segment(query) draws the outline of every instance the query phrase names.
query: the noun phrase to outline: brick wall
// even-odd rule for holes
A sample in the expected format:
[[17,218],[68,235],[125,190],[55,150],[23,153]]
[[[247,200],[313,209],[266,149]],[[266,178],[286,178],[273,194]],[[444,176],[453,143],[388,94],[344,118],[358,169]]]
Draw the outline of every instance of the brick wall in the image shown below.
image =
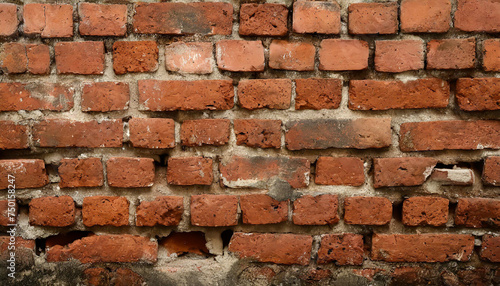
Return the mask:
[[[114,1],[0,2],[0,260],[2,280],[19,285],[200,285],[497,285],[500,281],[500,39],[500,1],[494,0],[303,1],[141,2]],[[9,212],[16,214],[16,279],[7,278],[6,261],[9,256]],[[9,176],[15,177],[16,203],[9,206],[10,185]]]

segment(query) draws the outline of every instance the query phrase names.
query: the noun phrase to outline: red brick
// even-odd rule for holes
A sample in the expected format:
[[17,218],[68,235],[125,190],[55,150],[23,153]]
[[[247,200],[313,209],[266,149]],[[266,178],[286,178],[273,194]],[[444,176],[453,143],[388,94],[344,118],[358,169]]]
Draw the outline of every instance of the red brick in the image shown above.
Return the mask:
[[129,201],[124,197],[98,196],[93,196],[83,198],[82,213],[83,223],[86,227],[99,226],[124,226],[129,225]]
[[291,265],[290,264],[308,265],[310,260],[313,238],[307,235],[286,234],[252,233],[245,233],[237,232],[232,237],[229,246],[229,251],[234,252],[240,258],[248,258],[260,262],[266,262]]
[[213,47],[211,42],[190,42],[186,43],[182,42],[175,42],[165,47],[165,62],[167,70],[182,73],[209,74],[213,72],[214,59],[213,58]]
[[50,73],[50,65],[51,61],[50,50],[48,46],[43,44],[30,44],[26,46],[26,50],[28,62],[27,68],[29,73],[33,74],[42,75],[46,75]]
[[217,65],[219,69],[227,71],[240,72],[251,72],[264,71],[265,66],[264,49],[261,41],[228,40],[221,40],[216,43],[216,47]]
[[380,260],[388,262],[444,262],[453,260],[460,261],[468,261],[474,249],[474,238],[472,235],[458,234],[416,234],[412,235],[398,234],[374,234],[372,238],[372,250],[371,255],[373,260]]
[[138,286],[145,285],[146,283],[143,277],[130,269],[126,268],[118,268],[114,273],[112,280],[116,286]]
[[44,197],[32,199],[29,205],[29,224],[38,226],[65,227],[75,224],[75,213],[76,211],[75,204],[72,198],[68,196],[62,196],[60,197]]
[[183,197],[179,196],[159,196],[161,197],[156,197],[154,201],[142,201],[136,209],[136,226],[154,226],[158,225],[169,226],[174,226],[179,225],[180,221],[181,221],[184,209],[183,201]]
[[96,286],[109,284],[110,282],[110,277],[111,275],[109,270],[104,268],[99,268],[95,267],[97,268],[88,268],[83,271],[83,273],[86,285]]
[[175,148],[175,124],[174,120],[166,118],[131,118],[128,123],[129,125],[130,141],[133,147],[146,148],[158,149],[171,148]]
[[366,41],[358,40],[328,39],[326,39],[321,41],[319,52],[319,70],[336,71],[363,70],[368,68],[369,46]]
[[336,195],[325,194],[316,196],[306,195],[296,199],[293,203],[293,223],[297,225],[331,225],[339,222],[338,209],[338,196]]
[[389,3],[358,3],[350,4],[348,9],[349,13],[349,34],[396,34],[398,31],[398,5],[394,1]]
[[181,144],[184,146],[196,146],[209,145],[220,146],[225,145],[229,142],[230,128],[231,123],[229,119],[201,119],[199,120],[186,120],[182,123],[180,132],[181,140]]
[[436,78],[424,78],[405,82],[397,80],[389,80],[385,81],[373,80],[351,80],[349,88],[349,108],[353,110],[377,110],[400,109],[435,108],[446,108],[448,104],[450,96],[450,85],[446,81]]
[[460,109],[467,111],[500,110],[500,78],[462,78],[457,80],[456,91],[456,98]]
[[286,183],[293,188],[302,188],[307,187],[309,183],[310,167],[310,163],[307,159],[287,157],[244,157],[234,156],[219,164],[222,185],[232,188],[240,188],[245,187],[266,189],[271,185],[281,183]]
[[432,40],[427,43],[427,69],[465,69],[474,68],[476,53],[476,42],[475,38],[469,38],[465,39],[454,39]]
[[285,135],[286,146],[290,150],[315,149],[340,148],[353,148],[357,149],[380,148],[391,146],[391,118],[364,118],[362,119],[315,119],[291,121],[286,124],[287,131]]
[[191,198],[190,210],[191,208],[191,224],[195,226],[207,226],[212,227],[238,225],[238,197],[230,195],[193,195]]
[[336,158],[332,157],[319,157],[316,163],[316,172],[315,183],[321,185],[338,185],[359,186],[363,185],[365,180],[364,171],[363,160],[352,157],[340,157]]
[[293,6],[293,31],[296,33],[307,33],[330,34],[339,34],[341,25],[340,16],[340,6],[337,2],[317,1],[296,1]]
[[398,285],[420,285],[431,284],[429,280],[430,274],[427,267],[414,267],[410,266],[406,267],[402,266],[404,267],[399,267],[395,268],[391,275],[391,284]]
[[81,100],[82,111],[87,112],[104,112],[124,110],[128,109],[128,106],[130,98],[129,83],[117,82],[90,82],[83,84],[82,93],[82,102]]
[[430,178],[432,181],[440,183],[442,185],[451,185],[464,186],[471,185],[475,182],[475,177],[474,172],[470,169],[465,168],[461,168],[454,166],[453,169],[439,168],[434,168],[434,169]]
[[[35,249],[35,240],[26,240],[19,236],[12,236],[0,236],[0,258],[3,262],[3,267],[9,265],[5,262],[10,258],[11,253],[14,253],[16,271],[29,269],[34,267],[35,263],[34,259]],[[15,246],[15,249],[8,249],[13,246]]]
[[423,69],[424,67],[424,52],[423,41],[419,40],[393,40],[391,41],[376,41],[375,62],[375,70],[383,72],[400,72]]
[[450,0],[403,0],[401,3],[401,31],[407,33],[443,33],[448,31],[450,27],[451,17],[451,4]]
[[65,246],[58,245],[51,248],[47,251],[47,262],[67,261],[73,259],[79,260],[82,263],[122,262],[141,262],[151,264],[157,262],[158,245],[156,241],[151,241],[149,237],[145,237],[125,234],[123,235],[97,235],[85,237]]
[[27,59],[26,48],[24,44],[13,42],[15,43],[6,43],[2,45],[2,52],[0,55],[0,70],[4,72],[4,73],[17,74],[23,73],[27,71],[28,57]]
[[173,254],[180,256],[187,253],[192,253],[200,255],[210,254],[206,245],[207,243],[204,232],[194,231],[192,232],[173,232],[167,237],[158,242],[159,244],[166,249],[169,256]]
[[98,121],[73,121],[61,119],[48,119],[34,124],[32,128],[32,137],[35,146],[42,147],[84,147],[88,148],[111,147],[121,147],[123,138],[123,125],[121,119],[115,120],[104,120],[99,123]]
[[168,159],[167,176],[167,180],[169,184],[176,185],[211,185],[213,181],[213,163],[212,159],[208,158],[200,157],[182,157],[174,158],[172,157]]
[[457,0],[457,9],[455,13],[455,19],[454,24],[456,29],[469,32],[500,32],[500,2],[493,0]]
[[403,201],[402,218],[403,224],[409,226],[431,225],[432,226],[442,226],[446,224],[448,220],[449,204],[449,200],[444,198],[434,197],[411,197]]
[[344,200],[344,220],[347,224],[368,225],[384,225],[390,223],[392,216],[392,203],[387,198],[381,197],[346,197]]
[[483,41],[483,67],[485,71],[496,71],[496,72],[500,71],[500,39],[489,39]]
[[249,4],[242,4],[240,8],[240,15],[239,34],[246,36],[284,36],[288,33],[288,29],[287,25],[288,21],[288,10],[286,6],[281,4],[259,4],[251,3]]
[[238,88],[238,93],[239,105],[243,108],[253,110],[262,108],[277,109],[287,109],[290,107],[292,94],[292,83],[290,79],[259,79],[253,80],[245,79],[239,81]]
[[7,189],[9,184],[8,179],[8,175],[11,175],[15,177],[15,185],[16,189],[33,188],[37,188],[45,186],[49,183],[48,176],[45,169],[45,164],[43,160],[33,159],[17,159],[15,160],[0,160],[0,172],[1,178],[5,178],[2,180],[0,180],[0,190]]
[[133,21],[134,32],[141,34],[156,34],[179,35],[191,34],[212,35],[231,35],[232,31],[233,8],[231,3],[198,2],[192,3],[139,3],[135,5],[135,13]]
[[54,83],[40,83],[36,82],[24,83],[0,83],[0,111],[15,111],[24,110],[28,111],[39,110],[62,111],[69,111],[73,106],[74,88],[62,84]]
[[73,6],[65,4],[57,5],[59,4],[38,4],[32,3],[24,5],[23,15],[24,21],[24,33],[28,35],[41,35],[42,38],[52,38],[73,37]]
[[496,149],[500,149],[500,122],[489,120],[466,121],[456,120],[438,121],[420,122],[402,123],[400,129],[400,140],[399,145],[401,150],[405,152],[412,151],[441,150],[451,150],[455,149],[462,150],[478,150],[486,148]]
[[438,161],[436,159],[428,157],[409,157],[405,158],[374,158],[374,188],[401,186],[417,186],[423,184],[431,174]]
[[288,201],[278,201],[267,195],[263,194],[251,194],[249,195],[240,196],[240,204],[242,215],[242,220],[244,224],[274,224],[284,222],[288,220]]
[[159,52],[157,44],[155,41],[118,41],[113,44],[113,67],[115,74],[122,75],[120,74],[139,72],[155,72],[158,68],[158,60]]
[[497,227],[500,226],[500,200],[485,198],[463,198],[458,200],[458,204],[455,213],[455,224],[473,228]]
[[499,186],[500,186],[500,157],[487,157],[484,161],[484,165],[482,177],[483,182],[488,185]]
[[12,199],[8,200],[0,200],[0,226],[7,226],[11,224],[16,224],[17,220],[18,212],[18,205],[15,199]]
[[103,186],[104,180],[103,169],[103,165],[100,158],[88,158],[84,159],[62,159],[61,164],[58,169],[60,180],[59,186],[62,188],[87,187],[96,187]]
[[139,103],[144,106],[146,110],[156,111],[193,110],[227,110],[233,108],[234,104],[234,88],[231,80],[210,80],[188,81],[170,81],[148,80],[138,80],[139,92]]
[[154,160],[150,158],[140,158],[118,157],[113,157],[108,159],[106,164],[107,168],[107,181],[109,186],[114,187],[128,188],[141,187],[149,187],[153,186],[155,177],[155,171]]
[[318,253],[318,264],[325,264],[334,262],[338,265],[362,265],[363,261],[364,248],[363,237],[362,235],[346,233],[348,234],[327,234],[321,236],[321,244]]
[[249,147],[260,148],[281,148],[281,120],[252,119],[234,119],[234,132],[236,136],[236,145],[245,145]]
[[339,108],[342,97],[342,80],[338,79],[323,78],[309,78],[305,79],[295,79],[295,90],[296,94],[295,101],[295,110],[312,109],[316,110],[325,109],[334,109]]
[[87,36],[122,36],[126,35],[127,27],[126,28],[127,20],[127,5],[105,5],[90,3],[79,3],[78,9],[80,18],[79,27],[79,34]]
[[104,42],[89,42],[59,42],[55,44],[55,59],[58,74],[71,74],[94,75],[100,75],[104,73],[105,64],[104,49]]
[[481,259],[486,260],[492,262],[500,262],[500,237],[496,236],[488,235],[484,235],[482,239],[482,242],[480,254]]
[[281,40],[273,40],[269,49],[269,67],[273,69],[304,71],[310,71],[314,70],[315,56],[316,51],[313,44],[306,42],[292,42]]
[[27,126],[19,124],[15,122],[11,121],[0,121],[0,130],[3,130],[0,134],[0,150],[11,149],[24,149],[28,148],[28,130]]
[[14,35],[17,31],[19,21],[17,13],[17,9],[18,9],[17,5],[8,3],[0,3],[0,36],[5,37]]

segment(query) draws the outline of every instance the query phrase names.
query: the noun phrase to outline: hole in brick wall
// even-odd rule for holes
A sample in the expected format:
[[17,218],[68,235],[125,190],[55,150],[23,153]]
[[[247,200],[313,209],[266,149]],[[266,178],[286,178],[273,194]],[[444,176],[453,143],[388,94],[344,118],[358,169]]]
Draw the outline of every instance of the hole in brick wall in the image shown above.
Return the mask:
[[190,253],[201,255],[206,255],[210,253],[206,245],[206,240],[204,232],[195,231],[193,232],[174,232],[165,238],[161,239],[158,243],[162,246],[168,251],[169,255],[175,253],[180,256]]
[[167,154],[160,154],[159,157],[159,165],[165,167],[167,167],[168,160],[169,156],[168,152]]
[[399,222],[403,221],[402,220],[402,213],[403,201],[399,202],[397,202],[393,203],[393,218]]
[[122,121],[125,122],[129,122],[129,120],[133,117],[131,116],[126,116],[122,118]]
[[223,248],[226,248],[229,244],[233,234],[234,233],[233,230],[229,229],[227,230],[226,230],[221,233],[221,237],[223,244]]
[[88,231],[71,231],[71,232],[60,234],[46,238],[45,247],[49,248],[56,245],[60,245],[62,246],[67,245],[75,241],[88,236],[94,235],[92,232]]
[[39,238],[35,239],[35,254],[38,255],[39,255],[44,252],[44,251],[46,247],[46,239],[44,238]]

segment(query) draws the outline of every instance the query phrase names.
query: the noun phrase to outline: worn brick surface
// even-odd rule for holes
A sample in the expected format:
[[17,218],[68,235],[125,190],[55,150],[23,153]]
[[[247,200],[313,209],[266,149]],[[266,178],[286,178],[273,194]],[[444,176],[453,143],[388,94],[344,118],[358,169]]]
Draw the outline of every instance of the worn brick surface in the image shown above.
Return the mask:
[[242,80],[238,85],[238,91],[239,105],[246,109],[253,110],[262,108],[277,109],[287,109],[291,106],[292,88],[292,84],[291,80],[285,79],[265,79],[263,80]]
[[29,221],[30,225],[60,227],[64,227],[69,226],[75,223],[75,204],[72,198],[68,196],[62,196],[60,197],[42,197],[31,200],[29,207]]
[[83,85],[82,92],[82,102],[81,100],[82,111],[93,112],[104,112],[124,110],[128,108],[130,97],[130,89],[128,83],[116,82],[101,82],[91,83],[91,82]]
[[339,222],[338,209],[338,195],[333,195],[326,194],[322,195],[314,196],[307,195],[300,197],[293,202],[293,223],[299,225],[330,225]]
[[179,196],[161,196],[152,201],[143,201],[137,206],[136,213],[136,226],[153,226],[157,225],[170,226],[174,226],[180,223],[184,209],[183,202],[183,197]]
[[209,158],[197,157],[180,157],[176,158],[168,158],[167,179],[169,184],[176,185],[210,185],[213,180],[213,172],[212,168],[213,164],[213,160]]
[[400,9],[401,25],[401,31],[409,33],[442,33],[446,32],[450,29],[451,13],[451,0],[402,0]]
[[129,225],[129,201],[124,197],[98,196],[93,196],[84,198],[82,208],[82,214],[83,224],[88,227],[95,226],[124,226]]
[[128,188],[135,187],[149,187],[153,185],[155,176],[154,160],[149,158],[114,157],[107,159],[106,165],[108,185],[114,187]]
[[288,30],[287,24],[288,22],[288,10],[286,6],[281,4],[273,4],[269,3],[263,4],[255,4],[252,3],[248,4],[242,4],[240,8],[240,19],[239,34],[247,36],[283,36],[287,34]]
[[344,221],[349,224],[368,225],[384,225],[390,223],[392,216],[392,203],[387,198],[381,197],[349,197],[344,199]]
[[288,220],[288,201],[278,201],[267,195],[263,194],[252,194],[248,195],[240,196],[240,205],[242,213],[242,221],[246,224],[271,224],[280,223]]
[[315,183],[321,185],[340,185],[359,186],[363,184],[365,180],[363,161],[361,159],[352,157],[319,157],[316,163],[316,172]]
[[100,158],[87,158],[85,159],[62,159],[59,166],[58,171],[61,180],[59,184],[61,188],[90,187],[98,187],[103,185],[104,181],[103,170],[103,166],[102,162]]
[[339,34],[341,25],[340,20],[340,7],[337,2],[317,1],[296,1],[293,6],[293,31],[297,33],[308,33],[331,34]]
[[236,196],[228,195],[195,195],[191,197],[191,224],[198,226],[207,226],[211,227],[224,226],[232,226],[238,224],[238,199]]
[[244,145],[249,147],[262,148],[281,148],[281,130],[282,122],[279,120],[253,119],[237,119],[233,121],[234,127],[234,132],[236,136],[236,145]]
[[326,39],[321,41],[321,45],[319,51],[319,70],[336,71],[363,70],[368,68],[369,50],[369,46],[366,41],[358,40],[328,39]]
[[155,149],[174,148],[175,146],[175,123],[172,119],[164,118],[132,118],[129,122],[130,141],[134,147]]
[[198,120],[187,120],[182,122],[180,136],[181,134],[181,144],[184,146],[195,146],[210,145],[221,146],[228,143],[230,134],[230,120],[226,119],[202,119]]

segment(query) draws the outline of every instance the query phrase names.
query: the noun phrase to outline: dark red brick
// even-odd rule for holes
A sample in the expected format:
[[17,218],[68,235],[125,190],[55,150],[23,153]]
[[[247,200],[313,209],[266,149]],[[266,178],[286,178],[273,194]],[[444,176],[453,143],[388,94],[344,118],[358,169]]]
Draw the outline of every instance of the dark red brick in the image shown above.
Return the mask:
[[438,162],[436,159],[428,157],[409,157],[405,158],[378,158],[374,159],[374,188],[400,186],[417,186],[423,184],[431,174],[433,169]]
[[500,39],[489,39],[483,41],[483,67],[485,71],[496,71],[496,72],[500,71]]
[[434,226],[442,226],[446,224],[448,220],[449,204],[449,200],[444,198],[436,197],[411,197],[403,201],[402,220],[404,225],[411,226],[429,225]]
[[463,110],[468,111],[500,110],[500,78],[461,78],[457,80],[456,90],[456,96],[459,107]]
[[184,208],[183,201],[183,197],[179,196],[159,196],[161,197],[156,197],[154,201],[141,201],[136,210],[136,226],[154,226],[158,225],[169,226],[175,226],[179,224],[182,218]]
[[75,213],[76,211],[75,204],[72,198],[68,196],[62,196],[60,197],[44,197],[32,199],[29,205],[29,224],[38,226],[65,227],[75,224]]
[[87,187],[96,187],[103,186],[104,182],[103,165],[100,158],[86,158],[84,159],[62,159],[61,164],[58,169],[60,180],[59,186],[62,188]]
[[316,50],[313,44],[306,42],[292,42],[281,40],[273,40],[269,49],[269,68],[275,69],[301,71],[310,71],[314,70],[315,58]]
[[293,223],[297,225],[331,225],[339,222],[338,209],[338,196],[336,195],[325,194],[316,196],[306,195],[296,199],[293,203]]
[[106,163],[108,185],[112,187],[128,188],[143,187],[152,187],[155,179],[155,171],[154,160],[150,158],[141,158],[119,157],[111,157]]
[[241,80],[238,85],[238,93],[239,105],[243,108],[253,110],[262,108],[277,109],[287,109],[290,107],[292,94],[292,83],[290,79],[260,79],[256,80]]
[[427,43],[427,69],[467,69],[474,68],[476,55],[476,42],[475,38],[469,38],[465,39],[454,39],[432,40]]
[[211,227],[228,226],[233,226],[238,224],[238,197],[230,195],[193,195],[191,198],[190,211],[191,209],[191,224],[195,226],[207,226]]
[[0,111],[15,111],[24,110],[28,111],[39,110],[62,111],[68,111],[72,108],[74,104],[73,100],[74,90],[73,88],[62,84],[54,83],[40,83],[36,82],[24,83],[0,83]]
[[496,157],[487,157],[484,162],[483,172],[482,177],[483,182],[488,185],[499,186],[500,186],[500,157],[498,156]]
[[341,26],[340,11],[340,6],[337,2],[317,1],[298,1],[293,3],[293,31],[296,33],[307,33],[330,34],[339,34]]
[[79,26],[79,34],[87,36],[122,36],[126,35],[127,27],[126,28],[127,20],[127,5],[106,5],[90,3],[79,3],[78,10],[80,19]]
[[158,68],[158,61],[159,51],[157,43],[154,41],[118,41],[113,44],[113,68],[115,73],[119,75],[127,73],[142,72],[155,72]]
[[316,110],[325,109],[334,109],[339,108],[342,97],[342,80],[338,79],[306,78],[308,79],[295,79],[295,90],[296,94],[295,101],[295,110],[312,109]]
[[315,183],[321,185],[338,185],[359,186],[363,185],[365,180],[364,169],[364,163],[362,159],[351,157],[319,157],[316,163],[316,172]]
[[175,124],[174,120],[166,118],[133,118],[128,121],[129,127],[129,134],[130,141],[134,147],[156,149],[171,148],[175,148]]
[[346,197],[344,200],[344,220],[347,224],[368,225],[384,225],[389,223],[392,218],[392,203],[387,198],[381,197]]
[[199,120],[186,120],[182,123],[180,132],[181,140],[181,144],[184,146],[189,146],[193,147],[196,146],[209,145],[220,146],[225,145],[229,142],[230,128],[231,123],[229,119],[201,119]]
[[348,24],[349,22],[349,34],[396,34],[398,31],[398,5],[394,2],[389,2],[387,3],[358,3],[350,4],[348,9],[349,15]]
[[73,37],[73,6],[65,4],[45,4],[31,3],[25,5],[23,10],[24,28],[24,33],[28,35],[41,35],[42,38],[52,38]]
[[0,121],[0,130],[3,130],[0,134],[0,150],[13,149],[24,149],[28,148],[28,127],[24,125],[18,124],[13,121]]
[[174,185],[211,185],[213,181],[213,162],[211,158],[197,157],[172,157],[168,159],[167,178],[168,183]]
[[450,29],[451,15],[451,4],[450,0],[403,0],[401,3],[401,31],[407,33],[442,33],[446,32]]
[[455,224],[467,227],[475,228],[492,227],[500,227],[500,200],[485,198],[462,198],[458,200],[458,204],[455,213]]
[[93,75],[103,75],[105,67],[104,42],[95,42],[89,41],[87,42],[59,42],[55,44],[55,60],[58,74],[70,74]]
[[346,233],[348,234],[330,234],[322,235],[320,247],[318,251],[318,264],[325,264],[334,262],[338,265],[360,265],[363,263],[364,245],[362,235]]
[[288,21],[288,10],[286,6],[281,4],[273,4],[269,3],[261,4],[250,3],[248,4],[242,4],[240,8],[240,15],[239,34],[246,36],[284,36],[288,33],[288,29],[287,25]]
[[45,164],[43,160],[33,159],[18,159],[14,160],[0,160],[0,178],[5,178],[0,181],[0,190],[8,189],[8,185],[13,185],[8,182],[10,175],[15,177],[15,188],[18,189],[43,187],[49,183],[48,176],[45,168]]
[[92,82],[88,83],[84,83],[82,90],[82,99],[81,103],[82,111],[87,112],[104,112],[126,110],[128,108],[130,97],[130,92],[128,83],[118,82]]
[[281,120],[252,119],[234,119],[234,132],[236,136],[236,145],[245,145],[249,147],[260,148],[281,148]]
[[274,224],[284,222],[288,220],[288,201],[278,201],[267,195],[263,194],[251,194],[249,195],[240,196],[240,205],[242,213],[242,220],[244,224]]
[[125,226],[129,225],[129,201],[124,197],[98,196],[93,196],[83,198],[82,213],[83,223],[86,227],[99,226]]
[[488,235],[484,235],[482,239],[482,242],[480,254],[481,259],[486,260],[492,262],[500,262],[500,237],[496,236]]

